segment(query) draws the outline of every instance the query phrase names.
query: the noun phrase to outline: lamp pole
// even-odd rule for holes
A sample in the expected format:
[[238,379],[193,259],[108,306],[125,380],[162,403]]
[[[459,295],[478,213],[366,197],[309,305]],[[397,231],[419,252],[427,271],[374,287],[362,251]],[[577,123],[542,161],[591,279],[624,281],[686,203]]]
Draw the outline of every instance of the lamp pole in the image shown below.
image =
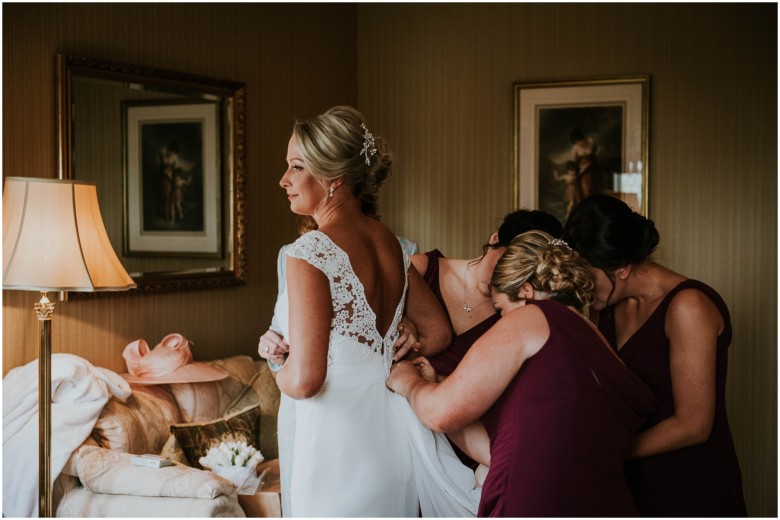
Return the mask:
[[39,364],[38,362],[39,380],[38,393],[39,401],[39,516],[48,518],[52,517],[51,461],[51,341],[51,321],[54,310],[54,303],[49,301],[45,292],[41,292],[41,300],[35,304],[35,309],[40,325]]

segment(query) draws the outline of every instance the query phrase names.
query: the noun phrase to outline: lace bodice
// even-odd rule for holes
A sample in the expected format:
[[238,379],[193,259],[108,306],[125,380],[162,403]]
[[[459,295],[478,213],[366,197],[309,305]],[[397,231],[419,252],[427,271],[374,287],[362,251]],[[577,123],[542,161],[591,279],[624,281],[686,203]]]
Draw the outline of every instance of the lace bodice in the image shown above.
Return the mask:
[[[385,369],[388,374],[392,360],[392,346],[398,336],[397,328],[404,311],[404,304],[409,282],[406,275],[402,296],[397,306],[393,321],[385,336],[381,336],[376,326],[376,315],[368,303],[363,285],[354,272],[347,254],[326,235],[320,231],[315,230],[307,233],[299,238],[286,252],[287,256],[304,260],[325,274],[329,281],[333,308],[328,364],[345,366],[356,365],[378,354],[384,361]],[[403,256],[405,274],[409,268],[409,259],[404,251]]]

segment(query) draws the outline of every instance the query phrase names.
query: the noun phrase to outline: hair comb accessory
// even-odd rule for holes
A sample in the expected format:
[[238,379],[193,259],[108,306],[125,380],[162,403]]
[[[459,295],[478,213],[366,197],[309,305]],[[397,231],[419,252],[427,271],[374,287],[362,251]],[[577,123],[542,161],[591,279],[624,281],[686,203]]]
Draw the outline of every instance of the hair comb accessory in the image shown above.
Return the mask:
[[570,251],[572,250],[570,246],[569,246],[567,242],[561,239],[555,238],[556,239],[552,239],[549,243],[549,245],[556,246],[560,246],[564,247]]
[[363,147],[361,150],[360,154],[365,156],[365,161],[367,165],[370,165],[370,157],[376,154],[377,150],[375,146],[375,141],[373,135],[368,130],[365,124],[361,124],[361,126],[364,131],[363,137],[364,137]]

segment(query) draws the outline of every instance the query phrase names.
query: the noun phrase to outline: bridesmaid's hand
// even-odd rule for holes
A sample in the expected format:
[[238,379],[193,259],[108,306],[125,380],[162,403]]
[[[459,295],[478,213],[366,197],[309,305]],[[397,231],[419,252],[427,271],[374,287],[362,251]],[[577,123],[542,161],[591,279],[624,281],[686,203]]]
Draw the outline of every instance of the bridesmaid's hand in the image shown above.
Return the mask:
[[430,383],[434,383],[438,382],[437,374],[434,368],[426,358],[421,356],[412,360],[412,364],[417,368],[420,375],[425,381]]
[[404,358],[409,353],[419,353],[420,346],[416,326],[405,316],[403,316],[398,326],[399,336],[393,347],[394,352],[393,361],[397,361]]
[[402,396],[407,397],[410,391],[415,384],[424,381],[417,368],[409,361],[400,361],[392,366],[389,376],[386,383],[387,387],[392,391],[397,393]]
[[274,331],[269,329],[260,337],[258,345],[258,353],[261,357],[270,361],[278,365],[282,365],[286,362],[286,357],[289,351],[289,346],[284,338]]

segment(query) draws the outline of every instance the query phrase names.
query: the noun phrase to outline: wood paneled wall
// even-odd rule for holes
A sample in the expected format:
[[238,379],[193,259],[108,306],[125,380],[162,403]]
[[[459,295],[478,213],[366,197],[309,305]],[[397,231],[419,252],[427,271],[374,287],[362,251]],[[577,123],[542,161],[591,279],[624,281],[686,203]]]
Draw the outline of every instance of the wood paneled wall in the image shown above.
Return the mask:
[[[57,50],[246,82],[248,87],[248,274],[246,287],[198,292],[74,301],[58,305],[54,326],[54,350],[76,353],[99,365],[123,372],[122,349],[139,336],[154,344],[168,332],[182,332],[193,340],[196,360],[255,353],[257,337],[268,327],[276,291],[275,260],[278,247],[295,237],[295,223],[277,185],[292,122],[340,103],[359,104],[373,133],[386,137],[396,153],[396,172],[382,196],[382,217],[396,232],[417,241],[423,250],[437,247],[451,257],[474,257],[503,214],[512,209],[512,83],[523,81],[571,79],[647,73],[651,75],[650,152],[650,214],[662,233],[660,258],[667,266],[717,287],[731,308],[735,337],[730,358],[728,407],[743,471],[749,510],[752,516],[777,516],[777,117],[777,7],[772,4],[3,4],[3,175],[55,177],[54,56]],[[32,312],[33,294],[3,291],[3,373],[37,357],[38,328]]]
[[474,258],[502,216],[512,209],[513,83],[644,74],[651,75],[649,190],[649,212],[662,234],[658,260],[673,269],[715,286],[731,308],[734,336],[730,356],[727,406],[742,468],[749,511],[754,516],[777,516],[777,5],[769,4],[518,4],[372,5],[360,6],[359,100],[374,133],[385,136],[396,154],[396,171],[382,197],[382,216],[398,233],[416,240],[424,251],[438,246],[449,257]]

